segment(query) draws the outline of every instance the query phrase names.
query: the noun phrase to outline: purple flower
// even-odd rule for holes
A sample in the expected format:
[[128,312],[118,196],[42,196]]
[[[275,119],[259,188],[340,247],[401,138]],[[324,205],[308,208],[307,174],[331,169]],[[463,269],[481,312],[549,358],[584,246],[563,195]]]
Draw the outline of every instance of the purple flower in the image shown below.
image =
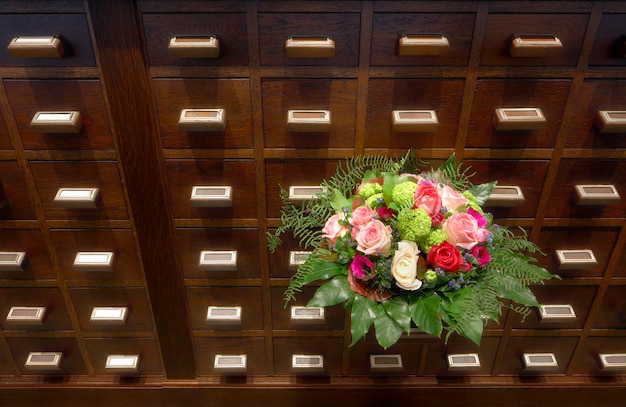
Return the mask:
[[375,278],[374,272],[375,266],[371,260],[364,256],[356,255],[353,259],[350,265],[350,269],[354,277],[360,280],[370,280]]

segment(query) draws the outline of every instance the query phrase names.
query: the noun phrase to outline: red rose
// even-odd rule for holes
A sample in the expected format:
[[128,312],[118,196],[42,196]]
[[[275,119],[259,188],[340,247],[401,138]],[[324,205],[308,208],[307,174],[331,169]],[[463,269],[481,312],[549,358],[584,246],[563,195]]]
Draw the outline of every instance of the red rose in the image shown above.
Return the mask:
[[427,260],[430,265],[440,268],[447,272],[456,274],[459,268],[463,263],[463,258],[459,250],[454,246],[447,242],[445,242],[440,245],[433,246],[428,254]]

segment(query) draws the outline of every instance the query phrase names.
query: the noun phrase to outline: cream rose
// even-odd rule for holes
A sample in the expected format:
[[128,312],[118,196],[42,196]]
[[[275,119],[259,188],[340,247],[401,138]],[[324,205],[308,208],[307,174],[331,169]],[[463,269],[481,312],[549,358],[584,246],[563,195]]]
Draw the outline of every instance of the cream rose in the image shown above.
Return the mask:
[[385,226],[380,220],[371,220],[370,222],[360,227],[356,235],[354,238],[357,243],[357,250],[358,250],[367,255],[374,255],[386,257],[389,256],[391,248],[391,240],[392,230],[390,226]]
[[413,291],[419,289],[422,285],[422,281],[417,278],[417,267],[419,250],[415,242],[403,240],[398,243],[398,248],[395,253],[394,257],[392,261],[391,270],[392,275],[395,280],[398,287],[405,290]]
[[448,238],[447,241],[453,245],[459,246],[470,251],[477,243],[484,241],[484,233],[481,233],[477,220],[470,214],[462,212],[455,212],[452,216],[445,221],[443,225],[443,230],[446,234]]
[[343,236],[347,232],[348,228],[339,222],[345,220],[345,215],[338,212],[330,217],[327,221],[323,229],[322,228],[323,235],[328,241],[330,245],[334,245],[339,237]]

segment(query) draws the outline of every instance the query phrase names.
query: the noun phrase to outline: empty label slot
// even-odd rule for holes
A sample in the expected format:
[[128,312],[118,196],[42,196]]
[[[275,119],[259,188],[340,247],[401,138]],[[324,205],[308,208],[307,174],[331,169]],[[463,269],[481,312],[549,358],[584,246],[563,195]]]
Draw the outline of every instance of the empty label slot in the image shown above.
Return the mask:
[[559,38],[553,35],[515,35],[511,41],[510,54],[513,57],[554,57],[560,54],[563,48],[563,45]]
[[289,268],[292,270],[296,269],[301,265],[305,263],[308,257],[311,253],[310,251],[291,251],[289,257]]
[[494,121],[494,127],[498,130],[534,130],[545,126],[546,120],[540,108],[500,108],[495,110]]
[[25,270],[26,256],[25,252],[0,252],[0,271],[21,271]]
[[82,117],[80,112],[73,111],[69,112],[36,112],[31,121],[30,126],[34,131],[45,133],[79,133],[82,127]]
[[493,188],[493,189],[487,200],[486,205],[494,207],[514,207],[522,205],[525,201],[525,198],[521,189],[519,186],[497,186]]
[[626,132],[626,111],[598,111],[596,121],[596,125],[601,133],[619,133]]
[[291,36],[285,42],[285,54],[287,58],[331,58],[335,56],[335,43],[332,38],[324,36]]
[[323,355],[292,355],[292,369],[296,370],[309,371],[316,371],[323,370],[324,366],[323,361]]
[[209,306],[207,312],[207,316],[206,318],[207,322],[213,322],[217,323],[221,322],[228,323],[241,323],[241,307],[223,307]]
[[232,206],[232,188],[229,186],[193,186],[190,200],[192,207],[228,207]]
[[398,48],[398,54],[401,56],[439,56],[448,54],[450,46],[448,39],[444,36],[440,34],[407,34],[399,37]]
[[237,270],[237,251],[202,251],[200,256],[199,269],[205,271],[228,270]]
[[288,131],[297,132],[322,132],[329,131],[331,127],[331,116],[330,111],[324,110],[289,110],[288,113],[287,122],[286,126]]
[[308,200],[315,199],[319,194],[325,191],[321,186],[293,186],[289,188],[289,199],[294,200]]
[[90,319],[91,324],[125,324],[127,316],[128,308],[126,307],[94,307],[91,314]]
[[477,369],[481,368],[478,354],[453,354],[447,355],[448,369],[450,370],[461,369],[466,370]]
[[556,250],[557,258],[559,262],[559,269],[588,269],[597,267],[598,263],[592,250],[586,249],[580,250]]
[[373,370],[400,370],[403,368],[401,355],[370,355],[370,368]]
[[577,205],[601,205],[612,204],[621,202],[621,198],[614,185],[606,184],[608,185],[576,185],[575,188],[576,197],[575,197]]
[[128,372],[134,372],[138,370],[139,359],[139,355],[108,355],[106,360],[105,367],[106,370],[116,370]]
[[226,114],[224,109],[182,109],[178,124],[181,131],[191,132],[198,131],[224,131],[226,123]]
[[218,38],[214,36],[177,36],[171,38],[168,47],[168,55],[172,58],[215,58],[219,57],[220,51],[220,46]]
[[57,193],[54,199],[54,204],[59,207],[70,208],[97,208],[97,201],[99,194],[99,188],[60,188]]
[[46,312],[46,307],[11,307],[5,321],[12,322],[42,324],[44,320]]
[[626,354],[599,354],[600,363],[603,371],[626,370]]
[[73,266],[77,269],[81,269],[93,271],[111,271],[113,267],[112,266],[114,255],[112,252],[78,252],[76,255]]
[[242,373],[246,371],[247,367],[247,355],[216,355],[214,361],[214,370],[221,372],[225,372]]
[[62,357],[62,352],[31,352],[28,356],[25,365],[26,369],[51,370],[57,370],[60,368],[60,364]]
[[435,110],[405,110],[403,111],[397,110],[392,111],[392,123],[393,131],[398,132],[435,132],[438,128],[439,124]]
[[323,307],[315,307],[295,306],[291,306],[291,321],[295,323],[306,322],[312,323],[317,322],[323,322],[325,318],[324,309]]
[[7,47],[7,50],[12,57],[17,58],[61,58],[64,54],[64,49],[62,43],[61,38],[57,36],[19,36],[13,38]]
[[559,321],[567,322],[576,319],[576,315],[572,306],[567,304],[565,305],[541,305],[539,309],[540,313],[540,318],[542,322],[561,322]]
[[546,370],[553,370],[558,368],[558,364],[555,355],[552,353],[542,353],[528,354],[524,353],[523,356],[524,369],[532,371],[533,370],[541,371]]

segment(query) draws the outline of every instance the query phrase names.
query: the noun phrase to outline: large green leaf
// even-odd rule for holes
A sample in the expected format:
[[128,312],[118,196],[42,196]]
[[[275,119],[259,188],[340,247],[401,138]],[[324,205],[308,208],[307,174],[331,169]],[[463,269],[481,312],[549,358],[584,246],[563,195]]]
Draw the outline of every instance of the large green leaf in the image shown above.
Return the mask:
[[368,332],[377,315],[377,303],[361,295],[355,295],[351,304],[351,328],[352,342],[350,346],[352,346]]
[[382,301],[382,306],[385,311],[407,334],[410,332],[411,324],[411,318],[409,313],[408,304],[403,298],[399,297],[393,297],[388,300],[383,302]]
[[451,301],[442,301],[441,306],[444,311],[442,317],[446,323],[450,326],[452,330],[469,339],[478,345],[480,345],[483,329],[483,320],[474,301],[472,290],[468,287],[455,292],[446,293]]
[[335,262],[331,261],[324,261],[320,259],[316,259],[307,262],[310,270],[302,280],[302,285],[310,284],[312,282],[318,280],[326,280],[341,274],[347,274],[345,267]]
[[374,322],[376,334],[376,338],[379,344],[385,349],[386,349],[396,343],[403,333],[402,327],[390,316],[387,313],[379,303],[378,315]]
[[443,325],[441,320],[440,307],[441,299],[437,294],[433,293],[426,296],[413,296],[408,304],[411,317],[418,328],[431,335],[440,337],[443,329]]
[[498,296],[502,298],[507,298],[517,303],[530,307],[539,307],[539,304],[534,294],[530,288],[520,283],[514,277],[506,276],[500,280],[505,280],[508,284],[501,284],[496,287]]
[[343,193],[337,189],[333,189],[332,197],[330,203],[332,208],[337,212],[342,212],[344,208],[351,208],[351,201],[345,197]]
[[476,185],[470,188],[469,192],[474,195],[479,205],[484,205],[496,184],[497,184],[497,181],[493,181],[493,182]]
[[346,276],[341,275],[335,277],[331,280],[318,288],[313,297],[309,302],[307,306],[314,307],[323,307],[335,305],[343,302],[347,300],[352,292],[351,290]]

